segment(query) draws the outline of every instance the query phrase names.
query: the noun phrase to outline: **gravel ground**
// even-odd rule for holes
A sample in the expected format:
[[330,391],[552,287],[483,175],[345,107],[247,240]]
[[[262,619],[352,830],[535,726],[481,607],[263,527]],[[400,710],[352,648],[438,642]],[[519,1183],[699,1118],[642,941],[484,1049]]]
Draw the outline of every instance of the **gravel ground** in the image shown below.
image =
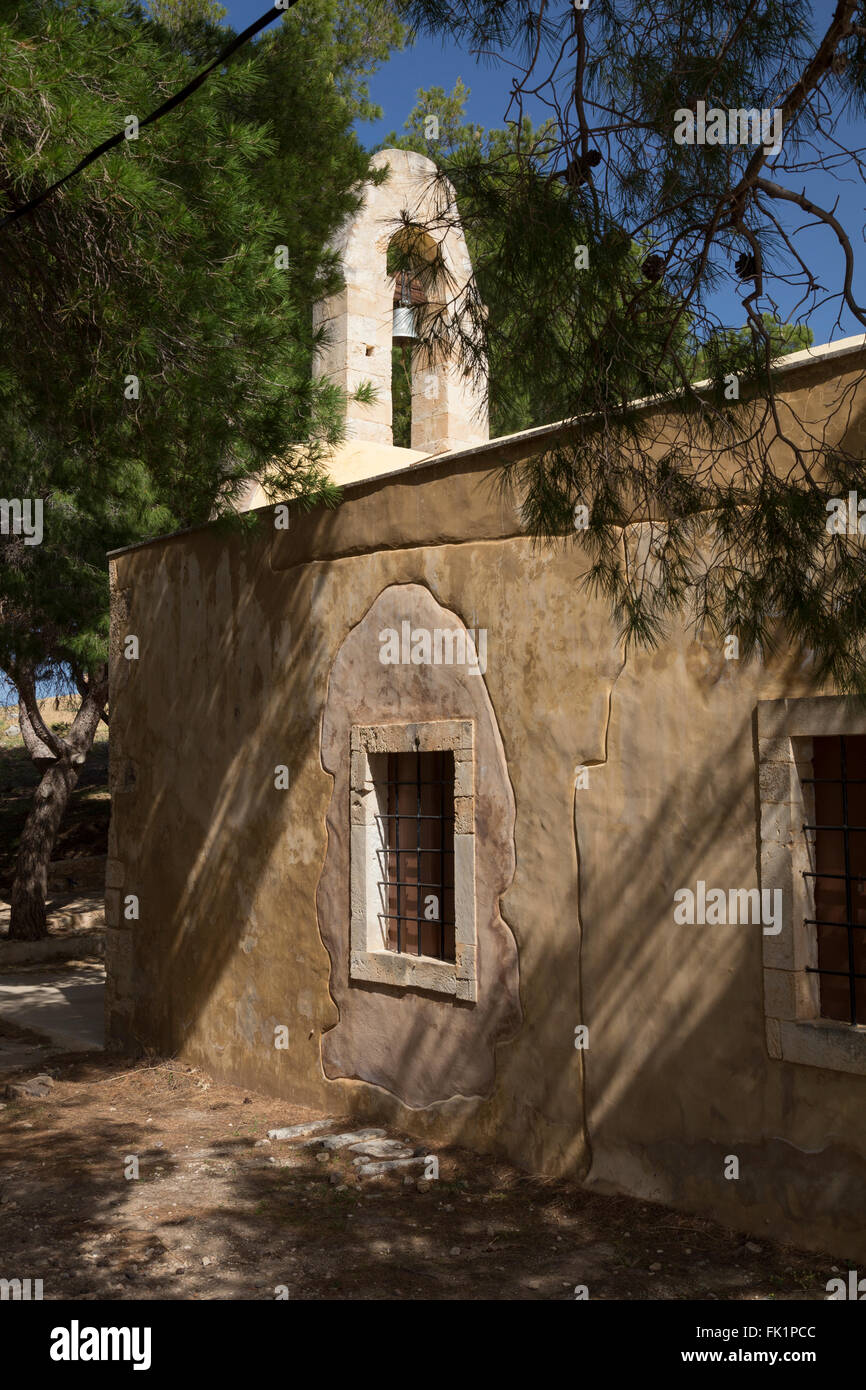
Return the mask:
[[[600,1195],[571,1182],[533,1179],[500,1162],[456,1149],[438,1150],[439,1180],[424,1182],[419,1165],[380,1177],[360,1177],[352,1148],[322,1149],[323,1137],[361,1126],[346,1116],[326,1116],[215,1082],[200,1071],[168,1062],[142,1064],[93,1054],[41,1058],[38,1069],[51,1075],[37,1099],[13,1094],[0,1102],[0,1277],[43,1278],[44,1299],[348,1299],[573,1300],[580,1285],[595,1300],[729,1300],[826,1299],[826,1281],[847,1262],[748,1238],[712,1222],[629,1198]],[[305,1140],[267,1140],[268,1129],[327,1120]]]

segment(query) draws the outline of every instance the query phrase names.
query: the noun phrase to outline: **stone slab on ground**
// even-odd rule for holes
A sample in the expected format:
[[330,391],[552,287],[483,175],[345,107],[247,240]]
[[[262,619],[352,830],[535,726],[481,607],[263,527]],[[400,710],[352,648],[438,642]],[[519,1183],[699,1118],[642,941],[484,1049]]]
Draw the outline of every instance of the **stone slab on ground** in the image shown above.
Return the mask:
[[362,1159],[355,1159],[356,1163],[363,1162],[365,1158],[377,1159],[400,1158],[409,1158],[412,1154],[412,1149],[398,1140],[374,1138],[349,1145],[351,1151],[362,1155]]
[[327,1129],[332,1129],[339,1123],[337,1118],[306,1122],[288,1127],[269,1130],[267,1134],[268,1139],[285,1140],[290,1141],[296,1139],[300,1139]]
[[360,1177],[373,1176],[378,1176],[397,1171],[408,1173],[415,1169],[423,1170],[426,1166],[428,1159],[424,1156],[410,1156],[384,1160],[367,1162],[361,1160],[354,1160],[359,1164],[358,1173]]
[[44,1072],[26,1080],[7,1084],[5,1094],[7,1099],[43,1099],[50,1094],[55,1084],[53,1077]]
[[316,1140],[324,1150],[339,1150],[362,1142],[385,1136],[386,1132],[383,1128],[369,1128],[351,1132],[346,1132]]

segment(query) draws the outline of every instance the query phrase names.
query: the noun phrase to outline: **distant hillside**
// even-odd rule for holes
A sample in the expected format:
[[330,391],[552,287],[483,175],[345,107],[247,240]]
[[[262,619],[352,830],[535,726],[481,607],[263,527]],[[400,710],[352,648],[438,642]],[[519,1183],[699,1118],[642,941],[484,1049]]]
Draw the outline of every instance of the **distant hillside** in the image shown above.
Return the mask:
[[[79,705],[78,696],[51,696],[38,701],[39,708],[46,723],[60,733],[65,732],[71,724]],[[23,741],[18,730],[18,704],[0,705],[0,748],[23,747]],[[103,742],[108,739],[108,727],[101,722],[95,740]],[[12,734],[6,733],[13,725],[16,732]]]

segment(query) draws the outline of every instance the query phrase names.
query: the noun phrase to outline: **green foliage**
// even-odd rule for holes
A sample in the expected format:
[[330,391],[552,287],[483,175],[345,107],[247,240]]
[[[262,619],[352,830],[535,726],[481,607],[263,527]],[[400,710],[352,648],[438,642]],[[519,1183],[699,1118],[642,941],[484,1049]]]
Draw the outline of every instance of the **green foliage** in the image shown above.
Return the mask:
[[[662,285],[649,283],[641,270],[652,246],[635,242],[613,221],[599,233],[591,217],[576,215],[571,191],[558,182],[541,183],[527,172],[525,160],[544,161],[558,141],[557,127],[550,121],[537,130],[529,119],[489,131],[464,120],[470,90],[459,77],[449,94],[441,87],[421,88],[400,136],[392,131],[382,146],[412,149],[432,159],[455,186],[459,213],[487,318],[485,340],[488,355],[491,434],[497,436],[571,417],[576,408],[575,365],[579,347],[613,331],[625,342],[614,372],[608,374],[601,407],[675,388],[683,381],[707,375],[724,360],[727,370],[744,371],[756,353],[750,329],[711,332],[703,346],[693,343],[692,318]],[[812,332],[804,326],[781,325],[771,314],[763,315],[774,356],[812,343]],[[410,402],[395,379],[394,427],[403,437],[408,429]],[[670,332],[681,356],[663,371],[658,361],[661,347]],[[529,222],[515,214],[513,203],[523,197]],[[586,247],[587,268],[578,269],[576,247]]]
[[777,359],[812,346],[815,336],[807,324],[783,324],[766,311],[761,317],[766,337],[759,340],[748,325],[738,329],[720,329],[710,334],[697,350],[693,372],[696,379],[710,378],[717,381],[726,373],[735,372],[742,380],[759,375],[765,365],[766,356]]
[[[837,688],[866,693],[866,550],[860,537],[827,533],[827,499],[865,492],[863,452],[850,418],[853,387],[819,414],[786,393],[776,360],[812,342],[809,313],[835,300],[843,333],[866,326],[866,312],[853,291],[860,225],[845,228],[835,205],[822,209],[831,170],[854,182],[865,177],[847,120],[866,100],[866,50],[852,3],[760,5],[734,0],[722,12],[714,0],[642,8],[595,0],[581,12],[563,0],[541,9],[521,0],[400,0],[401,11],[418,28],[478,50],[503,69],[503,107],[523,120],[485,133],[465,122],[466,88],[422,90],[402,136],[388,138],[433,157],[453,187],[487,316],[468,292],[453,308],[453,342],[470,368],[487,358],[492,433],[560,420],[564,425],[547,450],[503,469],[502,484],[517,492],[528,532],[548,542],[579,545],[586,560],[584,585],[605,599],[626,643],[657,644],[674,621],[717,643],[736,633],[742,660],[783,651]],[[779,112],[782,151],[757,136],[683,142],[675,132],[700,103],[741,120],[751,111]],[[589,512],[586,530],[575,529],[576,506]],[[427,114],[439,119],[439,140],[431,138]]]
[[189,57],[196,65],[203,66],[218,55],[226,45],[225,21],[228,11],[215,0],[148,0],[147,7],[152,19],[161,27],[164,39],[173,48]]
[[408,346],[395,343],[392,347],[392,424],[393,444],[398,447],[411,448],[411,350]]
[[[339,282],[325,241],[357,203],[356,186],[368,174],[368,158],[352,132],[355,119],[373,114],[365,80],[403,35],[391,12],[374,3],[307,0],[170,114],[106,156],[0,235],[0,424],[4,496],[43,499],[45,540],[29,548],[17,537],[0,537],[0,666],[17,657],[84,668],[105,657],[108,624],[106,550],[230,514],[246,479],[254,473],[285,495],[333,503],[337,494],[320,466],[323,450],[340,438],[344,406],[339,390],[312,379],[312,302]],[[0,18],[0,214],[65,173],[95,144],[124,126],[130,113],[141,119],[196,72],[204,54],[220,50],[231,36],[216,6],[191,0],[155,0],[152,18],[128,0],[23,0]]]

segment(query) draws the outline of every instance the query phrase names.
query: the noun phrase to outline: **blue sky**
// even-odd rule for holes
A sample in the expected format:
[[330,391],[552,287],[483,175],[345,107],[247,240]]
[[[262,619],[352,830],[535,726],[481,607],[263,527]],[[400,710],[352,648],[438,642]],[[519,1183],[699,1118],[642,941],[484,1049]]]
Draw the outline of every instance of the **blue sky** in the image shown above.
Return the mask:
[[[384,111],[383,120],[358,126],[359,139],[371,148],[393,130],[400,131],[421,87],[441,86],[450,92],[459,76],[472,91],[467,110],[468,119],[488,127],[503,125],[510,82],[507,68],[478,62],[454,43],[423,38],[411,49],[398,53],[373,76],[370,83],[371,97]],[[828,210],[838,201],[837,215],[850,234],[858,262],[855,298],[866,302],[866,288],[861,267],[866,261],[864,242],[864,186],[857,171],[840,168],[833,173],[819,171],[809,176],[808,195]],[[836,291],[841,283],[842,257],[833,232],[821,227],[803,234],[810,265],[825,288]],[[836,304],[815,308],[807,319],[818,343],[864,331],[861,324],[845,309],[840,328],[833,328],[837,310]],[[237,31],[243,29],[267,10],[266,0],[220,0],[228,10],[228,20]],[[714,297],[713,308],[727,324],[742,325],[745,315],[732,283],[730,290],[722,290]],[[866,121],[854,122],[845,142],[866,156]],[[807,219],[794,207],[775,208],[781,223],[788,228],[802,225]],[[816,0],[816,22],[823,27],[828,0]]]

